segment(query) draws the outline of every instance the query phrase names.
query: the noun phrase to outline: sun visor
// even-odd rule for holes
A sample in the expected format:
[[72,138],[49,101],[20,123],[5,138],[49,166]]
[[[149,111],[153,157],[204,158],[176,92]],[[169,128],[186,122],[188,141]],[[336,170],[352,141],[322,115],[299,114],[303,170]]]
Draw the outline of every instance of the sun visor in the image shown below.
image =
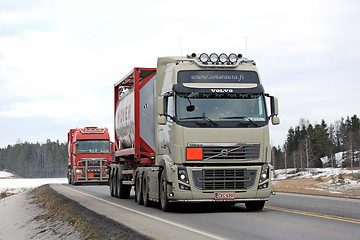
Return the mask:
[[253,71],[227,70],[184,70],[178,72],[177,77],[178,83],[173,86],[173,91],[183,93],[199,92],[200,93],[263,93],[264,89],[260,82],[257,72]]
[[238,84],[224,83],[178,83],[173,86],[173,91],[179,93],[190,93],[194,92],[205,93],[264,93],[264,89],[262,85],[261,84],[251,83]]

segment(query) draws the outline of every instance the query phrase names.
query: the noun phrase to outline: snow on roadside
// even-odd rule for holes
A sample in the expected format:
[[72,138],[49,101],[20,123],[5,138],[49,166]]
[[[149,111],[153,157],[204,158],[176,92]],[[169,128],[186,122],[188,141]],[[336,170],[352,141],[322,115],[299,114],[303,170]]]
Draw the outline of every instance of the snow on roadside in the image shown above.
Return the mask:
[[0,171],[0,179],[5,178],[10,178],[14,177],[13,174],[10,173],[5,171]]
[[336,176],[340,174],[347,175],[356,174],[360,174],[360,170],[352,170],[340,168],[311,168],[308,170],[298,172],[297,173],[295,168],[291,168],[287,169],[281,169],[275,170],[273,180],[280,180],[292,178],[325,178],[333,176]]
[[4,171],[0,171],[0,193],[5,192],[9,193],[10,194],[15,194],[31,189],[41,186],[41,185],[57,183],[67,183],[67,179],[65,178],[20,178],[14,179],[12,174]]
[[[283,169],[279,170],[275,170],[273,178],[273,182],[274,186],[278,186],[282,180],[290,179],[295,181],[296,186],[295,187],[300,191],[299,189],[303,188],[304,190],[315,191],[315,194],[319,194],[321,192],[330,194],[334,194],[338,196],[346,196],[356,198],[360,198],[360,181],[359,177],[352,177],[356,175],[359,176],[360,174],[360,169],[353,170],[338,168],[312,168],[304,171],[296,172],[295,168],[285,170]],[[310,183],[308,179],[314,179]],[[286,184],[294,184],[289,182]],[[288,188],[290,186],[285,186]]]

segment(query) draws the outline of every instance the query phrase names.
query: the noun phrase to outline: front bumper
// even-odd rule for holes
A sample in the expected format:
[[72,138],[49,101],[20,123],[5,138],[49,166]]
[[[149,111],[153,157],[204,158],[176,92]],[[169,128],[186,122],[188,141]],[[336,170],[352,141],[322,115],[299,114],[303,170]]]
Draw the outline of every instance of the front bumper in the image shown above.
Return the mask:
[[[174,172],[172,184],[169,186],[168,191],[169,194],[168,199],[172,202],[236,202],[259,201],[267,201],[271,194],[271,181],[268,179],[260,183],[259,182],[261,166],[255,166],[237,167],[231,166],[233,167],[187,167],[188,179],[189,177],[187,184],[179,180],[176,174],[177,170]],[[215,199],[215,193],[227,193],[225,192],[231,193],[234,197],[230,199]],[[267,188],[259,189],[259,185],[267,184]],[[188,188],[181,187],[181,185],[186,185]],[[211,181],[215,182],[212,185]],[[210,176],[206,174],[211,173]]]

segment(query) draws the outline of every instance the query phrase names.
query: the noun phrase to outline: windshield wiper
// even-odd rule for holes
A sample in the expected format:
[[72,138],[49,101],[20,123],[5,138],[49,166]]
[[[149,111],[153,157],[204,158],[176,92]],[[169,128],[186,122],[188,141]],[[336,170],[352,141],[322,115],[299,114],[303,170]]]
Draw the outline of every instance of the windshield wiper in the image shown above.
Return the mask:
[[205,116],[200,116],[196,117],[192,117],[182,118],[178,120],[191,119],[203,119],[208,121],[216,126],[218,126],[218,124],[214,122],[214,121],[209,118]]
[[246,119],[253,124],[258,127],[259,125],[248,117],[246,116],[235,116],[233,117],[221,117],[221,119]]

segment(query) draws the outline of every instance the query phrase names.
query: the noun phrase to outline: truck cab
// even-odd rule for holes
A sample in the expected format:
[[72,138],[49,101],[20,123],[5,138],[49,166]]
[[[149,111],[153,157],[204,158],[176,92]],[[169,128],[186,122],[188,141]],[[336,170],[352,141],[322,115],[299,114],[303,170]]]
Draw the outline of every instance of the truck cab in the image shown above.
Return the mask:
[[[185,57],[175,57],[159,58],[158,63],[156,84],[158,111],[157,138],[157,152],[156,161],[159,165],[163,165],[166,172],[165,189],[166,193],[162,202],[245,202],[249,208],[261,209],[271,193],[271,148],[269,140],[269,124],[270,120],[275,124],[279,124],[277,99],[265,93],[255,62],[234,54],[228,56],[224,54],[219,55],[213,54],[209,56],[205,54],[195,54]],[[267,97],[270,103],[270,110],[266,106]]]
[[84,128],[70,129],[68,136],[68,172],[67,176],[69,184],[77,184],[94,182],[101,183],[108,183],[108,175],[106,171],[107,167],[112,161],[111,154],[113,152],[107,128],[87,127]]

